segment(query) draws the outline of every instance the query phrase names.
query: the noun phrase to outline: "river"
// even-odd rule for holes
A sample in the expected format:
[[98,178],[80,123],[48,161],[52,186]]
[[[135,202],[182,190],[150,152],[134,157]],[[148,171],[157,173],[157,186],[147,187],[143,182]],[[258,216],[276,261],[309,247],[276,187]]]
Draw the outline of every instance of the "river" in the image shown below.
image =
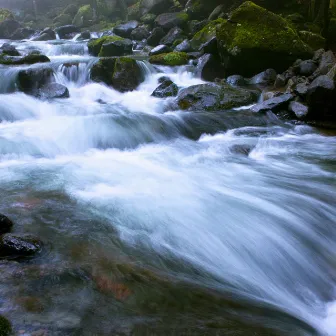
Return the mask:
[[140,61],[146,79],[135,92],[121,93],[89,80],[90,69],[96,60],[87,53],[86,42],[67,41],[37,42],[15,43],[19,51],[39,50],[50,57],[56,80],[69,88],[70,99],[43,101],[15,91],[16,74],[26,66],[0,67],[0,211],[15,221],[14,232],[34,234],[45,242],[44,252],[36,258],[21,263],[0,261],[0,313],[10,317],[16,331],[28,336],[43,332],[47,335],[274,335],[336,335],[336,137],[306,125],[281,121],[273,114],[255,115],[246,108],[213,113],[170,111],[171,98],[161,99],[151,97],[161,75],[169,76],[180,88],[203,82],[194,76],[192,67],[154,68],[145,61]]

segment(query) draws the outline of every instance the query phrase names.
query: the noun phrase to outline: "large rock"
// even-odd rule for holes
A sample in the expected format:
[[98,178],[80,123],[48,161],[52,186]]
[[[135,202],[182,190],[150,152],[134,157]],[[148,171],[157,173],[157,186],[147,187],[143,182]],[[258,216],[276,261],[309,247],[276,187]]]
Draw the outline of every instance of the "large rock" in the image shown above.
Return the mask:
[[37,93],[37,96],[42,99],[46,99],[63,98],[69,98],[70,95],[67,87],[61,84],[57,83],[48,83],[39,89]]
[[154,55],[149,58],[149,62],[155,64],[170,66],[175,66],[184,65],[188,63],[189,58],[188,54],[180,52],[172,52],[164,54]]
[[132,31],[138,27],[139,26],[139,22],[134,20],[123,24],[118,25],[114,27],[113,32],[118,35],[125,38],[130,38],[131,36]]
[[320,62],[317,70],[317,74],[320,75],[326,75],[330,70],[336,63],[336,58],[334,54],[330,49],[329,51],[323,52],[320,58]]
[[20,23],[17,21],[11,18],[9,18],[1,22],[0,23],[0,39],[9,39],[14,32],[21,27]]
[[157,46],[160,42],[160,41],[165,35],[165,33],[163,29],[159,27],[155,27],[152,32],[148,38],[147,41],[148,45],[153,46]]
[[50,62],[50,60],[47,56],[39,54],[31,54],[21,57],[1,55],[0,56],[0,64],[9,65],[19,65],[28,64],[45,63]]
[[219,52],[223,63],[226,69],[227,75],[238,73],[245,77],[249,77],[260,72],[266,68],[272,68],[279,72],[284,72],[297,58],[306,59],[312,56],[312,49],[302,41],[296,31],[291,28],[285,19],[256,5],[252,1],[247,1],[232,12],[230,20],[224,22],[219,26],[217,26],[217,36]]
[[55,26],[62,26],[70,24],[72,24],[73,20],[71,16],[67,14],[61,14],[54,18],[53,22]]
[[172,97],[176,96],[178,92],[178,88],[176,84],[174,83],[168,78],[169,79],[163,80],[163,81],[154,91],[152,94],[152,96],[160,98],[171,97]]
[[41,241],[36,238],[29,236],[23,236],[15,235],[7,233],[0,237],[0,257],[5,258],[3,257],[10,258],[16,258],[29,257],[41,252],[43,245]]
[[1,47],[0,49],[0,53],[10,56],[20,56],[20,54],[16,48],[12,45],[8,43],[4,43]]
[[101,50],[103,44],[107,44],[113,42],[123,40],[123,38],[116,35],[112,35],[114,36],[103,36],[100,38],[91,39],[88,43],[88,49],[90,54],[94,56],[98,56]]
[[43,41],[54,40],[56,39],[56,35],[55,31],[48,27],[41,31],[39,35],[32,38],[33,41]]
[[313,33],[309,31],[299,31],[299,35],[302,41],[306,43],[308,45],[315,51],[325,47],[326,43],[326,40],[321,35]]
[[53,70],[50,68],[32,68],[19,71],[17,79],[18,88],[23,92],[34,95],[37,95],[39,89],[53,80]]
[[184,40],[175,47],[174,51],[179,52],[193,52],[194,50],[191,45],[190,41],[187,39]]
[[169,32],[160,40],[160,44],[171,45],[173,45],[175,41],[180,40],[182,40],[181,41],[185,39],[185,37],[184,33],[182,29],[178,27],[176,27],[169,30]]
[[119,58],[112,57],[108,58],[103,58],[98,61],[92,68],[91,73],[91,80],[98,82],[103,82],[108,85],[121,92],[131,91],[136,89],[143,80],[143,75],[140,67],[137,62],[133,59],[128,57],[121,57]]
[[183,110],[216,111],[234,108],[250,104],[256,101],[259,95],[254,91],[247,90],[233,87],[229,85],[205,84],[201,84],[199,85],[195,85],[184,89],[179,92],[177,99],[177,104],[179,108]]
[[223,3],[232,2],[234,1],[229,1],[227,0],[223,2],[224,1],[218,0],[189,0],[186,4],[185,9],[189,16],[193,19],[204,19],[208,17],[217,5],[221,5]]
[[284,94],[264,101],[264,102],[257,104],[251,108],[252,111],[257,113],[262,112],[272,111],[273,112],[279,112],[283,110],[287,110],[290,102],[294,99],[294,95],[287,93],[289,94]]
[[58,34],[61,39],[69,39],[73,38],[73,35],[79,33],[80,31],[80,30],[77,26],[73,25],[64,25],[66,26],[62,26],[55,29],[56,33]]
[[174,1],[172,0],[142,0],[139,5],[140,9],[141,16],[148,13],[157,15],[166,12],[174,5]]
[[295,70],[297,71],[299,75],[308,77],[312,75],[317,69],[317,63],[312,60],[307,60],[300,62]]
[[307,106],[299,102],[293,101],[289,104],[289,111],[293,113],[297,119],[304,119],[307,117],[309,110]]
[[35,30],[30,28],[25,28],[25,27],[23,28],[18,28],[10,37],[11,40],[19,40],[28,39],[34,35],[35,34]]
[[248,84],[255,85],[265,85],[274,84],[275,80],[276,80],[277,74],[275,70],[273,69],[268,69],[256,75],[249,79]]
[[[95,22],[96,18],[96,14],[94,10],[92,9],[91,5],[85,5],[79,8],[77,13],[72,21],[72,24],[79,27],[85,27],[91,25]],[[62,14],[68,16],[70,16],[67,14]]]
[[150,34],[148,30],[145,26],[139,26],[132,31],[131,35],[131,39],[139,41],[143,40],[148,38]]
[[167,31],[175,27],[184,27],[186,24],[188,20],[188,16],[189,15],[184,12],[179,12],[175,13],[165,13],[161,14],[156,18],[155,22],[157,26],[161,27],[165,30]]
[[3,336],[8,336],[12,335],[12,326],[8,319],[0,315],[0,335]]
[[208,81],[213,81],[216,79],[214,78],[219,78],[223,77],[224,71],[224,70],[221,64],[217,58],[210,54],[206,54],[199,58],[196,69],[196,75],[202,79]]
[[114,42],[105,42],[102,46],[99,55],[101,57],[122,56],[133,54],[132,53],[133,44],[131,40],[125,38],[125,39],[113,41]]
[[6,233],[10,232],[13,226],[13,222],[7,217],[4,215],[0,214],[0,235]]

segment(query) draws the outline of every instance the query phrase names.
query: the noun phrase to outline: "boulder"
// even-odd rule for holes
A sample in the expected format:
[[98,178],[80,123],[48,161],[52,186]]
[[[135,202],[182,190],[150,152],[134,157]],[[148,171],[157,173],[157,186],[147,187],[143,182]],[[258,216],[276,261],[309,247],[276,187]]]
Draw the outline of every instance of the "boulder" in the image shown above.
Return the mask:
[[185,8],[185,12],[189,15],[191,19],[198,19],[196,20],[208,18],[216,6],[220,5],[225,3],[225,2],[218,0],[206,0],[208,1],[200,0],[190,0],[186,3]]
[[137,62],[133,59],[128,57],[122,57],[118,58],[112,57],[100,59],[92,68],[91,73],[91,80],[98,82],[103,82],[108,85],[121,92],[131,91],[135,90],[138,86],[143,80],[143,75],[140,67]]
[[114,27],[113,32],[118,35],[125,38],[130,38],[131,36],[132,31],[138,27],[139,26],[139,22],[134,20],[123,24],[118,25]]
[[278,74],[276,77],[274,84],[274,88],[281,88],[285,87],[286,83],[286,79],[284,75],[282,74]]
[[101,50],[103,44],[107,44],[113,42],[122,40],[124,39],[118,36],[114,35],[112,36],[103,36],[100,38],[95,39],[91,39],[88,43],[88,49],[90,54],[94,56],[98,56]]
[[283,110],[287,110],[290,102],[294,99],[294,95],[288,93],[280,96],[277,96],[273,98],[264,101],[264,102],[257,104],[251,108],[251,111],[257,113],[270,111],[275,112],[279,112]]
[[210,84],[205,84],[195,85],[181,90],[178,95],[176,101],[179,108],[183,110],[216,111],[235,108],[255,102],[258,98],[258,94],[254,91],[247,90],[233,87],[227,84],[221,85],[209,83]]
[[306,61],[301,61],[296,68],[297,71],[296,71],[299,75],[308,77],[312,75],[317,69],[318,68],[316,62],[315,62],[312,60],[304,60]]
[[78,37],[77,40],[89,40],[91,38],[91,34],[90,31],[86,30],[87,31],[83,31]]
[[80,30],[77,26],[73,25],[64,25],[66,26],[62,26],[55,29],[55,31],[61,39],[69,39],[73,38],[74,34],[76,34],[80,32]]
[[166,12],[172,7],[174,6],[174,1],[172,0],[142,0],[139,5],[140,9],[141,16],[148,13],[157,15]]
[[208,20],[201,20],[203,21],[195,20],[190,20],[189,22],[188,20],[187,27],[188,33],[191,37],[195,35],[198,32],[204,28],[210,21]]
[[248,84],[246,79],[243,76],[239,75],[232,75],[228,77],[227,76],[226,82],[231,85],[234,86],[243,86]]
[[19,65],[28,64],[45,63],[50,62],[50,60],[47,56],[39,54],[28,54],[28,55],[21,57],[10,56],[6,56],[0,55],[0,64],[9,65]]
[[125,39],[118,40],[111,42],[105,42],[102,46],[99,54],[99,58],[100,57],[123,56],[132,54],[132,52],[133,44],[131,40],[125,38]]
[[307,59],[312,56],[312,49],[302,41],[296,31],[291,28],[286,20],[279,16],[257,5],[249,0],[232,12],[230,20],[226,20],[217,27],[216,34],[218,42],[218,48],[221,58],[226,70],[227,75],[239,73],[245,77],[249,77],[260,72],[266,68],[274,68],[278,73],[285,71],[297,58]]
[[53,70],[50,68],[29,68],[31,69],[20,70],[18,74],[17,81],[18,87],[21,91],[29,94],[36,95],[39,89],[45,85],[51,82],[53,78]]
[[186,38],[182,29],[178,27],[176,27],[169,30],[169,32],[160,40],[160,44],[173,45],[175,41],[180,40],[182,41]]
[[204,55],[198,59],[198,61],[196,69],[196,75],[202,79],[208,81],[213,81],[216,79],[214,78],[222,77],[224,74],[224,70],[221,64],[217,58],[210,54],[206,54]]
[[148,30],[145,26],[139,26],[132,31],[131,35],[131,39],[139,41],[143,40],[148,38],[150,34]]
[[11,40],[19,40],[28,39],[31,37],[35,34],[35,30],[30,28],[18,28],[10,37]]
[[61,14],[59,15],[53,19],[53,22],[55,26],[62,26],[70,24],[72,24],[73,20],[71,16],[67,14]]
[[57,83],[48,83],[40,88],[36,94],[39,98],[44,99],[64,98],[69,98],[70,95],[67,87],[61,84]]
[[140,19],[140,20],[142,23],[152,25],[154,22],[157,16],[154,14],[147,14],[143,15]]
[[268,69],[254,76],[248,80],[248,84],[255,85],[267,85],[274,84],[275,80],[276,80],[277,74],[275,70],[273,69]]
[[188,63],[189,58],[188,54],[184,53],[176,52],[172,52],[163,54],[155,55],[154,55],[149,58],[149,62],[153,64],[157,64],[169,66],[173,66],[184,65]]
[[0,235],[6,233],[10,232],[13,226],[13,222],[7,217],[4,215],[0,214]]
[[303,98],[307,95],[309,86],[308,83],[304,82],[302,83],[297,83],[297,84],[294,88],[293,92],[297,95]]
[[3,336],[8,336],[12,335],[12,326],[8,319],[0,315],[0,335]]
[[[88,4],[83,6],[78,9],[77,13],[73,19],[72,22],[68,22],[78,27],[85,27],[91,25],[95,22],[96,18],[96,14],[92,7]],[[64,14],[67,15],[68,17],[68,14]]]
[[156,25],[162,28],[166,31],[168,31],[173,28],[176,27],[184,27],[186,24],[188,20],[188,16],[189,15],[184,12],[180,12],[176,13],[165,13],[161,14],[157,17],[155,21]]
[[304,119],[307,117],[309,110],[307,106],[299,102],[293,101],[289,104],[289,111],[293,113],[298,119]]
[[152,94],[152,96],[160,98],[171,97],[173,97],[177,95],[178,93],[178,86],[169,79],[165,79],[167,80],[162,81],[162,83],[156,88]]
[[174,51],[179,52],[190,52],[194,51],[189,40],[187,39],[184,40],[179,44],[175,47]]
[[155,27],[152,32],[148,38],[147,41],[148,45],[153,46],[155,46],[159,44],[161,39],[165,36],[165,33],[163,29],[159,27]]
[[326,75],[330,70],[336,63],[336,58],[332,51],[330,50],[325,52],[321,55],[321,57],[320,62],[317,71],[318,75]]
[[0,49],[0,53],[10,56],[20,56],[20,54],[14,46],[8,43],[4,43],[1,47]]
[[158,45],[158,46],[152,49],[149,53],[150,56],[162,54],[172,52],[172,49],[169,47],[165,45]]
[[28,236],[21,236],[7,233],[0,237],[0,258],[16,258],[29,257],[41,252],[43,244],[40,240],[34,237]]
[[304,42],[314,50],[318,50],[325,47],[326,43],[326,39],[321,36],[321,35],[313,33],[309,31],[299,31],[299,35],[302,41]]
[[0,23],[0,39],[9,39],[13,33],[14,32],[21,27],[20,23],[17,21],[11,18],[9,18],[1,22]]

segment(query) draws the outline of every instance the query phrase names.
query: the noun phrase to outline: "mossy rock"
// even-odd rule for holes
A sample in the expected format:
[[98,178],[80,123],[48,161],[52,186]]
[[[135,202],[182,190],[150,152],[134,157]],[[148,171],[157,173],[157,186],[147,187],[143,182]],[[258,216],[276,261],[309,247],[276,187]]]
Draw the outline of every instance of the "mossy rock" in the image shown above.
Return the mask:
[[311,48],[303,42],[297,32],[291,27],[285,19],[280,16],[266,10],[250,1],[247,1],[231,13],[230,21],[225,21],[216,28],[216,35],[218,42],[218,48],[221,58],[226,70],[226,75],[239,74],[245,77],[250,77],[268,68],[272,68],[279,72],[286,70],[297,58],[306,59],[311,57],[313,52]]
[[146,24],[153,24],[157,16],[154,14],[148,14],[150,13],[143,15],[140,19],[140,21]]
[[7,65],[19,65],[28,64],[45,63],[50,62],[50,60],[47,56],[38,54],[30,54],[23,57],[14,57],[8,56],[1,54],[0,57],[0,64]]
[[105,43],[115,42],[116,41],[123,40],[123,38],[116,35],[112,35],[114,36],[104,36],[100,38],[95,39],[91,39],[88,43],[88,49],[90,54],[94,56],[98,56],[101,50],[102,45]]
[[10,322],[4,317],[0,315],[0,336],[7,336],[11,335],[12,331],[12,326]]
[[216,27],[226,21],[220,18],[210,22],[194,35],[191,41],[191,46],[196,50],[197,50],[205,43],[206,43],[216,36]]
[[132,20],[136,20],[140,18],[142,16],[141,7],[141,1],[139,1],[133,5],[129,7],[128,6],[127,13],[128,19]]
[[90,5],[84,5],[78,9],[78,11],[73,20],[73,24],[79,27],[87,26],[93,23],[94,15],[94,13]]
[[167,53],[151,56],[149,60],[150,63],[164,65],[171,66],[175,66],[184,65],[188,63],[189,57],[187,53],[181,52],[169,52],[171,53]]
[[13,19],[14,17],[13,13],[7,9],[0,8],[0,22],[1,22],[7,19]]
[[322,35],[317,34],[307,31],[299,31],[299,35],[302,41],[306,43],[309,46],[315,51],[319,49],[321,49],[325,47],[326,43],[326,39],[321,36]]
[[62,26],[67,25],[72,23],[72,17],[70,15],[66,14],[61,14],[54,18],[53,23],[57,26]]
[[72,17],[75,16],[78,10],[78,7],[77,6],[73,4],[69,4],[63,11],[62,14],[64,14],[72,16]]

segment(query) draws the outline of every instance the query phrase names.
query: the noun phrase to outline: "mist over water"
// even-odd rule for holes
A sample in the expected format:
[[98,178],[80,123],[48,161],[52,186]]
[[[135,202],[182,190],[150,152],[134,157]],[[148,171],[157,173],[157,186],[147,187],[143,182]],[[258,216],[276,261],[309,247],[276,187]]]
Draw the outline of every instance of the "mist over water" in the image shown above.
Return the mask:
[[[150,96],[162,75],[168,76],[181,88],[203,82],[192,73],[192,67],[155,68],[140,60],[146,79],[135,92],[120,93],[104,85],[90,82],[89,72],[96,59],[87,55],[86,43],[60,40],[56,43],[28,41],[17,46],[23,51],[37,49],[50,57],[56,80],[70,89],[70,99],[43,101],[16,91],[15,82],[20,67],[0,67],[0,186],[1,192],[0,212],[8,214],[17,224],[16,231],[35,234],[48,243],[45,254],[21,268],[17,264],[3,265],[4,271],[0,278],[0,311],[12,316],[19,329],[47,328],[52,335],[173,334],[218,335],[336,335],[336,249],[335,245],[336,195],[336,138],[308,126],[281,122],[274,114],[254,115],[247,109],[211,113],[170,111],[171,97],[164,100]],[[44,309],[29,309],[21,301],[33,297]],[[124,294],[116,294],[116,285]]]

